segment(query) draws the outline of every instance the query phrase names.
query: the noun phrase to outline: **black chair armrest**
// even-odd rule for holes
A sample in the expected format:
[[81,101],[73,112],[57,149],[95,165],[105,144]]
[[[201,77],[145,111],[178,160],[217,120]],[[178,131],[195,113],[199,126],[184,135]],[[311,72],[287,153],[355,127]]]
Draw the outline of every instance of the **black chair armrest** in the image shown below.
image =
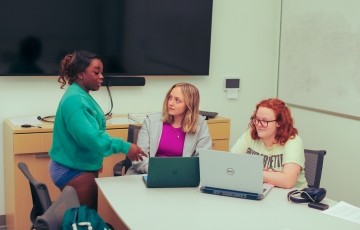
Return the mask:
[[114,176],[121,176],[125,174],[129,167],[130,168],[132,164],[132,163],[130,159],[129,158],[125,158],[125,159],[115,164],[113,168]]

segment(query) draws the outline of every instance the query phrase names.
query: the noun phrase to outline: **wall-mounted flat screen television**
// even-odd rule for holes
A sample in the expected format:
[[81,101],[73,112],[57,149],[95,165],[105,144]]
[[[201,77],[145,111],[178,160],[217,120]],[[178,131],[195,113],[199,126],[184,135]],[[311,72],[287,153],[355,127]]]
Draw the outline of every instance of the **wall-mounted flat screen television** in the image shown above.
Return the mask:
[[141,76],[164,75],[209,75],[209,70],[212,12],[213,0],[207,0],[46,0],[1,0],[0,5],[0,76],[7,76],[57,76],[59,72],[59,64],[64,55],[77,50],[87,50],[95,53],[104,59],[104,76]]

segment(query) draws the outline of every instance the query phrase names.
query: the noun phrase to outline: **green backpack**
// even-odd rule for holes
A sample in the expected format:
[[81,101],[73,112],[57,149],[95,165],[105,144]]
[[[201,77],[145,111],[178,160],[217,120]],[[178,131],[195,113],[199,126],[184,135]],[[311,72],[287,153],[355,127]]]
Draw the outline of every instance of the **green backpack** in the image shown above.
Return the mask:
[[63,219],[62,226],[62,230],[111,230],[111,229],[98,214],[95,210],[83,205],[79,207],[75,208],[68,209],[65,213]]

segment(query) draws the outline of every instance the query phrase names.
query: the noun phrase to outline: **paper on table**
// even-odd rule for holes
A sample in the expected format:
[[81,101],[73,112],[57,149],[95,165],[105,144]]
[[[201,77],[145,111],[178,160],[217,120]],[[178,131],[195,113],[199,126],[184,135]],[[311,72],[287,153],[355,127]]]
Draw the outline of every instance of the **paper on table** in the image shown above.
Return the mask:
[[340,202],[334,206],[324,211],[321,212],[325,214],[326,214],[340,218],[360,224],[360,208],[349,204],[343,201]]
[[136,123],[136,122],[126,117],[123,117],[119,118],[112,118],[109,120],[108,121],[109,123],[114,124],[132,124]]
[[143,123],[143,122],[147,116],[155,112],[146,112],[144,113],[130,113],[128,114],[128,118],[134,121],[139,123]]
[[34,125],[39,125],[42,123],[36,118],[38,117],[22,117],[20,118],[13,118],[9,119],[13,125],[21,125],[25,124]]

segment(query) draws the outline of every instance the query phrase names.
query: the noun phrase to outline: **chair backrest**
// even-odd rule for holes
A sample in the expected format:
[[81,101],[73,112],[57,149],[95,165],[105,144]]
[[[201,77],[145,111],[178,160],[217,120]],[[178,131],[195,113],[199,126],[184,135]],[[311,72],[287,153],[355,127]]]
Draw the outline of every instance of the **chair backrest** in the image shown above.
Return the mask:
[[62,191],[60,195],[46,211],[44,214],[37,217],[34,225],[37,230],[61,230],[63,218],[65,213],[68,209],[80,206],[79,200],[75,189],[70,186],[66,186]]
[[128,136],[127,141],[135,144],[137,143],[138,135],[139,132],[141,128],[141,125],[131,124],[130,124],[128,128]]
[[[126,157],[125,159],[115,164],[114,169],[113,167],[114,176],[120,176],[124,174],[130,168],[132,164],[132,161],[128,158]],[[127,140],[128,142],[136,144],[137,142],[139,132],[141,128],[141,125],[137,124],[129,124],[128,131],[128,136]],[[124,169],[124,173],[123,171]]]
[[24,162],[19,162],[18,165],[19,168],[27,179],[28,179],[30,185],[30,189],[32,197],[33,206],[30,215],[30,219],[33,224],[34,224],[36,217],[43,214],[51,205],[51,201],[50,194],[49,194],[47,186],[43,183],[37,181],[32,175],[29,170],[27,166]]
[[314,150],[306,149],[304,150],[305,156],[305,169],[304,167],[305,172],[305,176],[309,187],[319,188],[321,179],[323,165],[324,157],[326,153],[326,150]]

